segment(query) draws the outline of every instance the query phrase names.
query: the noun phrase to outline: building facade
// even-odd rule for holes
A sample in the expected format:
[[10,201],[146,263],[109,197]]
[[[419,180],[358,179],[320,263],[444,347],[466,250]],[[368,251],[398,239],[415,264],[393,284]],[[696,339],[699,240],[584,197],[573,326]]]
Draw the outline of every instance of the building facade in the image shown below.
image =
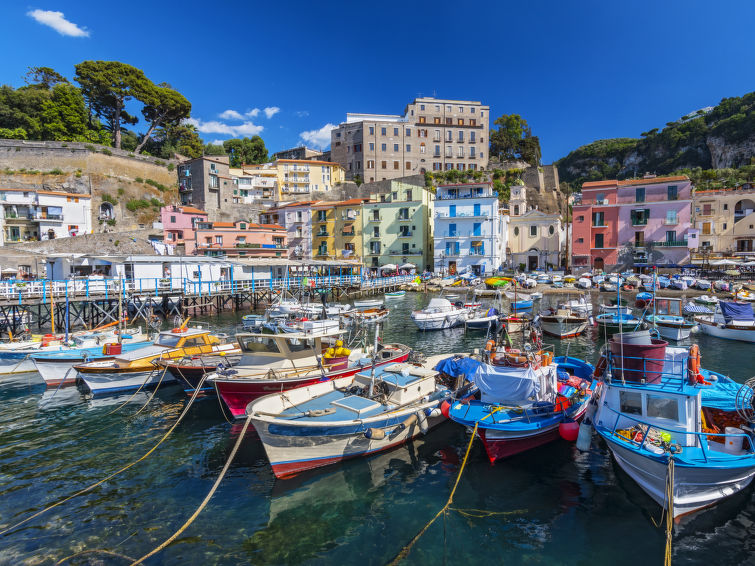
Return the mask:
[[278,200],[278,188],[277,171],[251,170],[244,166],[240,168],[229,168],[229,173],[234,183],[232,202],[234,204],[257,204],[265,206],[271,206]]
[[437,187],[434,204],[434,226],[433,230],[434,248],[434,271],[445,273],[456,273],[467,271],[481,275],[493,273],[499,269],[505,260],[505,238],[504,223],[500,214],[498,196],[489,183],[444,185]]
[[305,146],[300,146],[298,147],[284,150],[274,153],[272,156],[273,161],[281,159],[292,160],[322,159],[323,152],[318,150],[312,149]]
[[225,156],[205,156],[189,160],[182,163],[177,168],[178,176],[179,194],[182,205],[191,205],[207,212],[212,215],[233,203],[233,192],[236,187],[230,174],[229,157]]
[[755,188],[747,187],[708,191],[694,191],[693,199],[692,224],[699,234],[699,251],[705,249],[717,254],[731,255],[735,253],[748,254],[755,251]]
[[512,267],[530,271],[551,269],[560,267],[562,263],[565,244],[565,230],[559,214],[547,214],[528,205],[525,186],[512,186],[509,204],[508,243],[507,256]]
[[275,201],[285,201],[305,199],[309,198],[313,192],[329,192],[337,185],[345,181],[345,170],[337,163],[325,161],[309,160],[279,159],[274,162],[256,165],[243,165],[244,174],[255,176],[263,176],[269,179],[275,179],[277,187]]
[[260,215],[261,222],[265,223],[282,225],[286,228],[287,234],[288,257],[294,259],[312,259],[312,207],[318,204],[318,201],[304,201],[281,204],[277,207],[268,210]]
[[186,242],[186,250],[187,254],[230,257],[287,257],[287,235],[284,227],[272,224],[256,224],[243,221],[233,222],[197,222],[194,234],[194,242]]
[[337,259],[360,260],[363,248],[362,231],[362,205],[370,200],[367,198],[333,202],[319,202],[311,207],[312,219],[312,254],[314,259]]
[[575,269],[607,269],[619,266],[674,265],[685,261],[689,256],[688,252],[687,233],[691,227],[692,186],[687,176],[657,177],[648,175],[643,178],[621,181],[611,180],[583,183],[581,204],[573,206],[572,245],[572,264]]
[[91,195],[55,191],[16,189],[0,189],[0,204],[3,210],[0,219],[2,225],[0,245],[4,245],[28,241],[48,240],[92,233]]
[[489,107],[478,101],[452,100],[429,98],[418,98],[405,107],[404,115],[359,114],[349,113],[345,122],[331,132],[331,159],[344,167],[347,180],[360,177],[365,183],[398,178],[427,172],[453,169],[464,170],[486,169],[488,162]]
[[404,265],[410,263],[420,270],[426,269],[432,271],[433,259],[432,218],[433,202],[431,193],[422,187],[392,180],[389,193],[371,194],[371,201],[364,204],[362,208],[362,234],[364,263],[367,268],[376,268],[388,264]]
[[163,227],[163,242],[169,245],[175,246],[178,254],[186,254],[186,242],[195,242],[194,232],[196,229],[197,223],[202,222],[206,223],[208,219],[207,213],[194,207],[184,206],[166,206],[161,209],[161,223]]

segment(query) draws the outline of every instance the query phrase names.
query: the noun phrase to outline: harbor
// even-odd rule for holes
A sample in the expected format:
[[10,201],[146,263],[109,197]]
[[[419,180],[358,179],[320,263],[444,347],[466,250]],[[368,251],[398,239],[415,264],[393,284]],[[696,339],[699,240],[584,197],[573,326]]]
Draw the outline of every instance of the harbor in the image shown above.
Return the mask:
[[[546,560],[569,564],[591,559],[626,564],[639,558],[658,564],[666,546],[666,530],[655,527],[662,510],[617,464],[604,441],[594,435],[589,450],[582,452],[563,438],[492,463],[482,442],[471,442],[469,430],[449,420],[389,450],[280,478],[276,475],[259,435],[241,419],[234,419],[218,395],[201,395],[193,401],[178,383],[113,395],[88,395],[79,387],[47,387],[36,373],[19,373],[2,376],[4,442],[0,456],[5,475],[0,510],[5,528],[136,461],[126,472],[6,533],[3,554],[13,563],[53,563],[66,559],[75,564],[88,564],[95,557],[107,564],[127,564],[157,547],[193,514],[234,454],[229,468],[207,506],[176,542],[145,563],[170,563],[201,560],[219,564],[246,562],[270,564],[345,563],[390,564],[446,502],[453,484],[458,480],[453,509],[416,541],[401,563],[483,561],[493,550],[499,560],[517,563]],[[675,563],[742,562],[749,556],[750,524],[755,512],[755,497],[750,487],[708,509],[684,518],[674,529],[673,558]],[[436,331],[420,331],[411,315],[444,295],[411,292],[384,299],[390,314],[379,322],[384,345],[399,341],[428,358],[481,349],[487,333],[458,327]],[[695,343],[703,353],[703,366],[742,383],[750,377],[745,369],[751,357],[749,344],[696,333],[673,345],[687,349]],[[599,326],[590,326],[575,338],[561,340],[544,336],[542,350],[596,364],[606,337]],[[195,315],[191,322],[215,333],[234,334],[246,323],[244,310]],[[545,292],[532,314],[553,306],[565,295]],[[639,550],[629,539],[611,539],[618,524],[644,542]],[[591,545],[565,559],[563,548],[589,538]],[[141,459],[172,427],[191,403],[184,419],[148,458]],[[588,299],[596,314],[609,295],[597,292]],[[510,334],[515,347],[529,341],[529,333]],[[702,550],[698,543],[702,536],[710,542]]]

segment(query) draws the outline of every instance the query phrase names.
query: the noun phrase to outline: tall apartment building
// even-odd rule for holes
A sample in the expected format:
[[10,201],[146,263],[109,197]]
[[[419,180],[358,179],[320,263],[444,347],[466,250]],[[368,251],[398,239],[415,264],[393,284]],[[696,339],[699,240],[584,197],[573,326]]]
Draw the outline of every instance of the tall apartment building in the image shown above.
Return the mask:
[[235,187],[229,166],[229,156],[205,156],[185,161],[177,167],[180,200],[182,205],[191,205],[207,212],[212,215],[233,203],[233,191]]
[[229,173],[232,178],[234,186],[232,200],[233,204],[256,204],[266,206],[270,206],[278,199],[277,170],[260,172],[247,170],[245,165],[240,168],[230,168]]
[[755,252],[755,188],[747,186],[742,188],[705,191],[694,191],[693,196],[693,225],[699,234],[699,248],[709,250],[715,253],[734,253],[747,254]]
[[450,100],[427,97],[416,99],[406,107],[403,115],[360,114],[348,113],[346,121],[331,132],[331,159],[344,167],[347,180],[360,176],[366,183],[403,177],[433,171],[449,170],[486,169],[488,161],[489,107],[478,101]]
[[363,204],[370,200],[366,198],[357,198],[344,201],[334,202],[320,202],[312,206],[312,254],[315,259],[344,259],[361,260],[363,247],[361,214]]
[[687,176],[661,177],[648,175],[643,178],[620,181],[612,180],[583,183],[581,204],[573,206],[572,243],[572,264],[575,268],[602,269],[631,264],[637,266],[678,264],[689,257],[687,236],[691,226],[692,186]]
[[244,174],[273,177],[277,180],[277,189],[276,200],[287,200],[306,199],[314,192],[327,192],[333,189],[336,185],[344,182],[345,178],[344,169],[337,163],[327,161],[287,159],[279,159],[274,162],[256,165],[243,165]]
[[473,183],[438,186],[436,193],[436,199],[434,203],[434,253],[435,271],[453,273],[468,271],[478,275],[491,274],[500,268],[505,260],[506,223],[502,220],[497,193],[493,191],[491,183]]
[[0,245],[29,241],[46,240],[92,233],[91,196],[60,191],[13,189],[0,189],[0,207],[2,211],[0,218]]
[[431,193],[423,187],[392,180],[389,193],[371,194],[371,202],[365,203],[362,208],[362,234],[364,263],[367,267],[374,268],[388,264],[401,265],[411,263],[419,270],[432,270],[433,256],[432,219],[433,202]]

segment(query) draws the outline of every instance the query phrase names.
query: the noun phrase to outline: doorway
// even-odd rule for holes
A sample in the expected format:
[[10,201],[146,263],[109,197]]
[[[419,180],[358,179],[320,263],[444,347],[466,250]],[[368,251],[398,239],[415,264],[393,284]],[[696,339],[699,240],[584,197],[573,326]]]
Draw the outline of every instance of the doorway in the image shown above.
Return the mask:
[[456,261],[449,261],[449,265],[448,270],[449,270],[449,274],[454,275],[456,274],[457,270],[457,266]]
[[603,271],[604,269],[604,259],[599,257],[594,260],[594,269]]
[[538,256],[534,256],[530,255],[532,256],[528,256],[528,271],[533,271],[537,270],[538,266]]

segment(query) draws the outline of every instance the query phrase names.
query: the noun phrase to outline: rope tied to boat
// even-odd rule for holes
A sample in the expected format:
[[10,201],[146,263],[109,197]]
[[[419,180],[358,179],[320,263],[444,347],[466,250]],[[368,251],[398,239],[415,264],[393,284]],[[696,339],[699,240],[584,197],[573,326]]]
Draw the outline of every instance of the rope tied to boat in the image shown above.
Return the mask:
[[664,566],[671,566],[672,560],[672,543],[674,519],[674,451],[672,447],[669,447],[668,452],[669,454],[665,480],[665,500],[661,516],[657,523],[651,516],[651,519],[656,527],[660,527],[663,522],[664,513],[666,518],[666,540],[664,556]]

